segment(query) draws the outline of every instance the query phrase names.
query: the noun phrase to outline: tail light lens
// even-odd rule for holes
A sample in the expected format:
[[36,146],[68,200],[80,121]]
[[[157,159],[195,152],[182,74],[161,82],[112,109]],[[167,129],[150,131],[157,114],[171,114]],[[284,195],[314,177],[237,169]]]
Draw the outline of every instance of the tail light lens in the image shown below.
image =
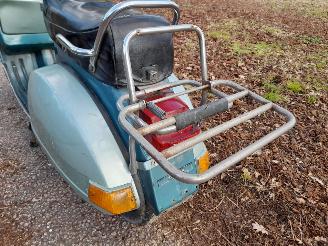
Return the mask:
[[[151,143],[152,143],[157,150],[162,151],[174,145],[183,141],[199,134],[201,129],[197,126],[189,126],[177,132],[161,135],[151,134],[145,137]],[[157,103],[156,105],[166,112],[167,118],[175,115],[189,110],[189,107],[179,98],[173,98],[168,100]],[[147,124],[151,124],[162,120],[154,114],[148,109],[145,109],[140,112],[140,116]],[[152,100],[162,97],[161,96],[157,96],[147,99]]]

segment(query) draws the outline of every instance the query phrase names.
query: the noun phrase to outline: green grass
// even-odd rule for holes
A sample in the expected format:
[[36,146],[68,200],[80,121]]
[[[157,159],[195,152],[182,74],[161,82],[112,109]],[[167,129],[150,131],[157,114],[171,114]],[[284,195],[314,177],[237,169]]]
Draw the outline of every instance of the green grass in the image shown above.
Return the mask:
[[328,84],[326,80],[322,80],[315,75],[310,75],[306,76],[305,80],[308,85],[316,91],[320,92],[324,91],[328,91]]
[[280,92],[280,90],[279,86],[278,86],[275,84],[271,82],[265,82],[263,85],[264,89],[269,92]]
[[264,98],[272,102],[279,102],[285,99],[284,98],[279,92],[270,91],[272,92],[268,92],[264,94]]
[[321,51],[310,55],[306,58],[312,63],[314,63],[314,64],[318,70],[321,70],[328,69],[328,50],[323,50]]
[[318,7],[320,8],[311,8],[307,10],[305,14],[308,16],[315,17],[323,20],[327,20],[328,18],[328,12],[326,7],[326,9],[322,8]]
[[281,52],[281,48],[276,44],[270,44],[263,42],[259,42],[254,44],[252,43],[242,43],[238,41],[235,42],[234,41],[231,48],[234,53],[238,55],[247,55],[252,54],[259,57],[264,56],[276,54]]
[[286,86],[287,90],[288,90],[295,93],[300,93],[304,92],[304,87],[299,81],[295,80],[289,80],[288,82],[287,80]]
[[267,4],[270,8],[271,10],[278,11],[290,11],[304,16],[316,18],[323,20],[327,20],[328,18],[328,2],[325,0],[315,0],[311,1],[307,0],[296,0],[298,1],[292,0],[266,0]]
[[238,19],[228,19],[230,20],[225,20],[224,22],[219,24],[219,25],[221,28],[222,29],[230,31],[235,31],[239,29],[240,28],[240,24]]
[[262,25],[262,30],[266,33],[272,35],[270,36],[280,37],[286,34],[285,33],[282,29],[281,29],[277,27],[265,25],[263,27]]
[[208,36],[214,40],[222,40],[226,41],[230,40],[231,37],[229,32],[220,30],[221,31],[210,31],[208,34]]
[[315,104],[317,101],[317,97],[314,95],[309,95],[307,98],[307,103],[310,104]]
[[275,102],[279,102],[284,100],[286,98],[281,94],[282,88],[279,84],[276,83],[280,83],[281,78],[278,79],[278,76],[272,75],[270,75],[263,84],[263,86],[266,92],[263,97],[270,101]]
[[233,37],[232,33],[238,33],[240,28],[240,24],[238,20],[236,19],[226,19],[221,21],[218,23],[211,23],[209,26],[209,30],[208,35],[211,39],[216,40],[229,41],[233,39]]
[[320,82],[322,81],[318,81],[316,82],[311,86],[315,89],[315,90],[320,92],[324,91],[328,92],[328,84],[326,83]]
[[320,37],[316,36],[309,36],[303,35],[298,38],[304,43],[307,44],[320,44],[322,43],[322,39]]
[[235,54],[240,55],[244,55],[251,54],[252,51],[251,50],[249,47],[243,44],[238,41],[237,42],[233,42],[232,46],[232,50]]

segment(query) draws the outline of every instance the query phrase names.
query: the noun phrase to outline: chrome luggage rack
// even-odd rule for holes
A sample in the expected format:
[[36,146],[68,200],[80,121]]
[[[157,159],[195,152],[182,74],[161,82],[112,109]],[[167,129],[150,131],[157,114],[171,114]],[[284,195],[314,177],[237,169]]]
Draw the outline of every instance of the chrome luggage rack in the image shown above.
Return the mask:
[[[123,48],[124,63],[129,93],[124,95],[118,100],[117,105],[120,110],[119,118],[119,122],[130,136],[129,149],[130,147],[130,165],[134,166],[134,171],[136,167],[135,145],[137,141],[149,154],[169,175],[182,182],[196,184],[204,183],[225,171],[282,135],[292,128],[296,122],[294,115],[285,109],[254,93],[234,82],[225,80],[208,81],[205,42],[205,38],[201,29],[195,25],[185,24],[164,27],[158,27],[138,29],[131,32],[125,37]],[[202,82],[191,80],[186,80],[163,84],[158,84],[136,92],[133,78],[129,52],[130,41],[134,38],[144,35],[149,35],[157,33],[174,33],[181,31],[192,31],[197,33],[199,39],[201,71]],[[286,118],[287,122],[278,128],[222,161],[214,165],[202,174],[193,174],[187,173],[177,168],[170,163],[170,158],[181,153],[199,143],[209,139],[227,130],[251,119],[271,109],[275,111]],[[235,100],[246,97],[246,95],[262,105],[239,116],[205,131],[193,137],[160,152],[151,143],[144,138],[149,134],[166,134],[171,132],[178,131],[189,125],[197,124],[204,119],[229,109]],[[202,96],[201,105],[198,107],[171,117],[166,118],[164,114],[156,104],[163,101],[201,90]],[[192,89],[188,89],[182,92],[170,95],[157,99],[145,102],[146,98],[165,89],[176,87],[182,85],[187,85],[192,86]],[[142,119],[138,117],[138,112],[146,108],[149,109],[162,120],[149,125],[145,123]],[[216,88],[223,85],[231,88],[237,92],[229,95]],[[208,93],[213,94],[217,99],[212,102],[208,102]],[[124,106],[127,100],[131,105]]]
[[[171,10],[174,15],[171,26],[138,29],[131,32],[125,37],[123,45],[123,58],[129,94],[123,95],[116,104],[120,110],[119,119],[120,123],[130,136],[129,144],[130,162],[129,168],[132,175],[137,175],[137,166],[135,146],[137,141],[168,174],[182,182],[198,184],[205,182],[221,173],[285,133],[294,126],[296,122],[295,118],[290,112],[252,92],[234,82],[221,80],[208,81],[205,40],[203,32],[198,26],[186,24],[177,26],[180,15],[179,7],[174,1],[160,0],[152,0],[150,1],[123,1],[114,6],[106,13],[98,30],[93,49],[86,49],[75,46],[61,34],[57,34],[56,38],[64,50],[76,55],[89,57],[89,71],[95,72],[97,62],[101,46],[108,26],[113,19],[125,10],[135,8],[166,8]],[[201,81],[187,80],[164,84],[158,84],[136,92],[133,78],[129,51],[130,41],[138,36],[160,33],[174,33],[182,31],[192,31],[197,33],[200,47]],[[219,134],[261,114],[271,109],[286,117],[288,122],[260,139],[215,165],[202,174],[189,174],[180,170],[170,163],[169,158],[179,154],[195,145]],[[160,152],[143,137],[153,133],[160,134],[165,134],[177,131],[189,125],[197,124],[204,119],[229,109],[235,100],[248,96],[261,104],[261,106],[180,143]],[[165,113],[155,103],[197,91],[202,91],[202,98],[200,107],[191,110],[168,118],[165,117]],[[147,102],[144,99],[151,95],[164,89],[175,87],[188,84],[194,88],[185,91]],[[149,109],[159,117],[160,121],[150,125],[146,124],[138,115],[139,110]],[[229,86],[238,92],[228,95],[216,88],[221,85]],[[218,97],[216,101],[208,103],[208,92]],[[124,106],[128,100],[130,105]]]

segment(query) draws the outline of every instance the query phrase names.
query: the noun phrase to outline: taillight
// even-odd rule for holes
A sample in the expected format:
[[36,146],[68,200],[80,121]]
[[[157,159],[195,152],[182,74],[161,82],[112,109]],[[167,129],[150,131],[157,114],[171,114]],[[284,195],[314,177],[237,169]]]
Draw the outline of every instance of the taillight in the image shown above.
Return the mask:
[[[200,133],[200,128],[197,126],[189,126],[179,131],[163,135],[151,134],[145,138],[154,145],[154,147],[160,151],[162,151],[174,145],[192,137]],[[173,98],[168,100],[157,103],[156,105],[160,108],[166,112],[166,116],[169,117],[189,110],[189,107],[179,98]],[[140,112],[140,116],[147,124],[151,124],[161,120],[161,119],[154,114],[148,109],[145,109]],[[158,96],[147,99],[152,100],[159,98],[161,96]]]

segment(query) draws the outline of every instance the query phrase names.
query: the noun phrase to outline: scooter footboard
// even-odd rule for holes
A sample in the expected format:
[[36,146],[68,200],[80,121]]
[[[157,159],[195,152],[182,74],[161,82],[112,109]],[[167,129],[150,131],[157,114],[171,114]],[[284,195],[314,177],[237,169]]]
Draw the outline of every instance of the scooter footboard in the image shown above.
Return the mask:
[[[206,86],[194,81],[177,82],[163,86],[153,87],[149,90],[140,91],[136,94],[140,97],[144,97],[161,89],[174,87],[178,85],[185,84],[193,85],[197,89],[191,89],[177,94],[151,101],[154,104],[164,100],[193,92],[197,90],[206,90],[219,98],[215,101],[201,106],[193,110],[182,113],[175,116],[166,118],[150,125],[144,123],[143,127],[136,127],[136,120],[138,112],[146,108],[149,103],[143,100],[123,108],[119,116],[119,121],[124,128],[136,142],[140,144],[169,175],[182,182],[196,184],[204,183],[225,171],[282,135],[292,128],[296,122],[295,118],[292,113],[241,86],[234,82],[222,80],[210,81]],[[269,110],[272,110],[285,117],[287,122],[278,128],[220,162],[214,165],[202,174],[190,174],[182,171],[170,163],[170,158],[180,154],[197,144],[213,137],[242,123],[252,119]],[[260,104],[260,106],[252,110],[242,114],[232,119],[207,130],[193,137],[160,152],[145,138],[145,136],[168,128],[175,132],[185,126],[200,123],[200,121],[228,109],[235,100],[240,99],[247,96],[251,98]],[[228,95],[216,89],[220,84],[232,88],[238,92]]]

